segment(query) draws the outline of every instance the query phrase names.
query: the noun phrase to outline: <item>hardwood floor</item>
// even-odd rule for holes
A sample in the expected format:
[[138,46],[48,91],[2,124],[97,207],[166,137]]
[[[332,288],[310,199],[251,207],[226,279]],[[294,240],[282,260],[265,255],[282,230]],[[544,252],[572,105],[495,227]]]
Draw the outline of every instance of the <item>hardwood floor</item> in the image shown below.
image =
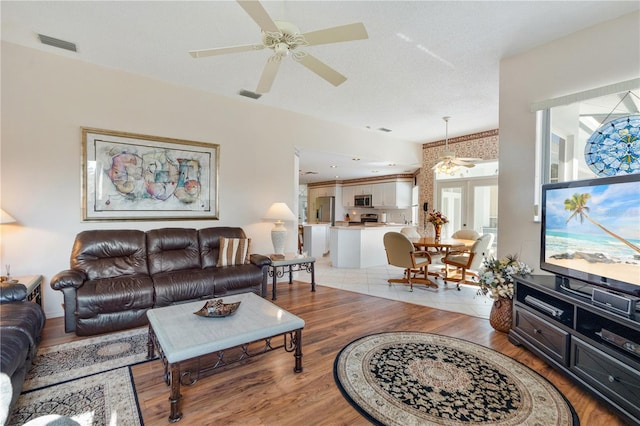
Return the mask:
[[[494,349],[516,359],[549,379],[571,402],[578,414],[582,425],[621,425],[626,424],[605,406],[522,347],[517,347],[508,342],[506,335],[493,330],[488,321],[460,314],[319,286],[317,292],[311,294],[307,283],[278,286],[276,304],[304,319],[306,324],[303,334],[303,373],[293,373],[294,357],[283,350],[274,351],[210,374],[190,387],[182,387],[182,409],[184,417],[178,424],[191,425],[286,425],[302,424],[325,425],[364,425],[369,424],[342,396],[333,379],[333,362],[340,349],[356,338],[378,332],[400,330],[431,332],[465,339]],[[163,369],[160,361],[152,361],[132,367],[139,402],[145,426],[169,424],[169,389],[163,380]],[[42,347],[80,339],[73,334],[64,334],[62,318],[48,319],[43,336]]]

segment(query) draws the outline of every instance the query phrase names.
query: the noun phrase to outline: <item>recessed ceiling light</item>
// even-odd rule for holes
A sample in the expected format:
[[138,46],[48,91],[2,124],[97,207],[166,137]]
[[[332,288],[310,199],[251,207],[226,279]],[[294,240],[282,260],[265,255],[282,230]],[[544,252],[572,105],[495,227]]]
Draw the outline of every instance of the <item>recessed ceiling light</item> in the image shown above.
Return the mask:
[[389,163],[388,166],[392,166],[390,167],[396,166],[396,163]]
[[330,165],[330,168],[336,168],[339,166],[335,165]]
[[379,173],[379,171],[377,170],[372,170],[371,173]]
[[360,158],[356,157],[352,158],[353,161],[360,161]]

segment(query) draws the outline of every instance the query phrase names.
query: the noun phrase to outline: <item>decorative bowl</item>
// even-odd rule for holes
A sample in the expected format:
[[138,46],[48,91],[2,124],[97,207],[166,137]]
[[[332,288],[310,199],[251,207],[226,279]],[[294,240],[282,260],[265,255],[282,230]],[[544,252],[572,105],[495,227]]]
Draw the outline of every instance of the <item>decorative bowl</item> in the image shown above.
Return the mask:
[[193,313],[202,317],[215,318],[225,317],[230,315],[234,313],[238,308],[241,302],[228,303],[223,303],[222,299],[208,300],[203,307],[199,310]]

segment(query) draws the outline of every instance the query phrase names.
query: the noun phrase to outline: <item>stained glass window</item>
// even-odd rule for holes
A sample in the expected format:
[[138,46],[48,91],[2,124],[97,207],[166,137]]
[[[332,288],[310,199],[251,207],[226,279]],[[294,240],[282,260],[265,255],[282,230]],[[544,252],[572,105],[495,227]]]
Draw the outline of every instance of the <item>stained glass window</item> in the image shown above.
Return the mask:
[[640,173],[640,115],[631,115],[629,116],[612,120],[598,128],[587,141],[585,147],[585,160],[589,168],[600,177],[629,173]]

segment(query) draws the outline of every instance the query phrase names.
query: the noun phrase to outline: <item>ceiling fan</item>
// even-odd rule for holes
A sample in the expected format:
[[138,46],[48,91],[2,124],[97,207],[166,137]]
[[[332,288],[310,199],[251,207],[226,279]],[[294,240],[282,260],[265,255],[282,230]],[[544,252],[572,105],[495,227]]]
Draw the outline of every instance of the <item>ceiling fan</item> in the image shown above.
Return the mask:
[[328,28],[301,34],[298,28],[290,22],[272,20],[264,8],[258,1],[248,0],[236,0],[239,4],[259,26],[262,31],[262,43],[189,51],[192,57],[196,58],[255,50],[261,50],[267,47],[275,52],[268,58],[255,93],[268,93],[274,81],[282,59],[290,54],[292,58],[319,76],[335,86],[342,84],[348,78],[306,52],[298,49],[301,47],[364,39],[369,38],[363,23],[357,23]]
[[448,122],[450,118],[448,115],[442,118],[446,124],[445,150],[439,160],[439,161],[432,169],[438,172],[451,175],[457,172],[461,166],[464,167],[471,168],[475,166],[475,162],[483,160],[479,158],[472,158],[456,157],[455,152],[448,150]]

